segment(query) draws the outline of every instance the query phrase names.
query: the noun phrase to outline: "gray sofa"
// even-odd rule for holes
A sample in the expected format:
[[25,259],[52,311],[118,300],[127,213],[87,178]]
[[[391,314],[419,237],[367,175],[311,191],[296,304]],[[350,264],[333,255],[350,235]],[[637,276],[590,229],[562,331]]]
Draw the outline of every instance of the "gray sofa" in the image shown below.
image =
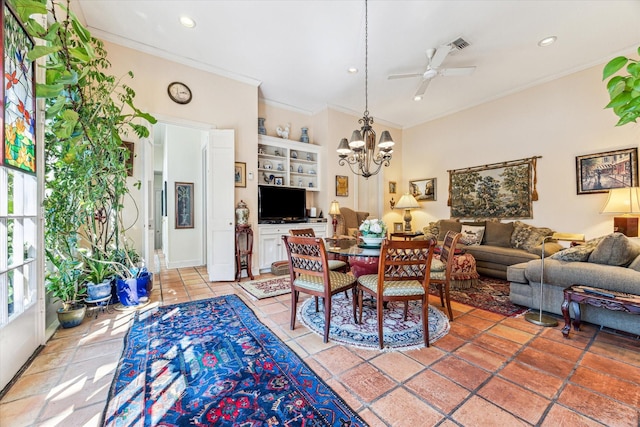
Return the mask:
[[[609,290],[640,295],[640,244],[637,239],[629,239],[619,233],[612,233],[579,246],[561,251],[545,259],[542,310],[550,313],[561,314],[561,305],[564,298],[563,289],[575,284],[585,285]],[[513,303],[540,310],[540,287],[542,264],[541,260],[511,265],[507,271],[507,278],[510,282],[510,298]],[[640,335],[640,318],[631,314],[585,305],[581,305],[581,317],[583,321],[638,335]],[[571,311],[572,319],[575,314]]]
[[[477,270],[481,275],[503,279],[507,279],[507,270],[510,265],[541,259],[542,249],[541,243],[544,237],[553,234],[553,229],[536,227],[518,221],[510,222],[488,221],[461,222],[449,219],[433,222],[423,229],[425,236],[432,235],[437,237],[438,241],[442,241],[446,232],[450,230],[458,232],[462,232],[468,229],[482,231],[482,235],[479,241],[468,242],[459,246],[475,258]],[[551,255],[563,247],[553,242],[546,242],[545,247],[545,256]],[[464,243],[466,239],[461,239]]]

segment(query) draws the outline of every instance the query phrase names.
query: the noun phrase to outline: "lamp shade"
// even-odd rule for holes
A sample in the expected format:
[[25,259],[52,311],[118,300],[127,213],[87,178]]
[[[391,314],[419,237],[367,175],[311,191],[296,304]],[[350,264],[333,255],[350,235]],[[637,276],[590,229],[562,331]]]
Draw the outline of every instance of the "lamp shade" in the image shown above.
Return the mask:
[[340,213],[339,203],[335,200],[331,202],[331,203],[329,211],[329,215],[339,215]]
[[396,202],[395,208],[402,209],[410,209],[419,208],[420,206],[414,196],[408,193],[406,193],[401,197],[397,203]]
[[607,200],[600,213],[621,214],[640,214],[640,187],[627,187],[625,188],[619,188],[611,189]]

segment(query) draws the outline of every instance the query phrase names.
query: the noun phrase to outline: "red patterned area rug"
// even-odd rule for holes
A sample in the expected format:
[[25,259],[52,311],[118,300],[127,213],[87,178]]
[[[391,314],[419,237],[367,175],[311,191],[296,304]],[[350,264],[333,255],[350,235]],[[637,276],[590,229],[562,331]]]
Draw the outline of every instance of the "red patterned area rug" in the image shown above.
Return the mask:
[[[510,290],[509,281],[481,276],[478,280],[477,285],[466,289],[450,289],[450,296],[452,300],[461,303],[509,317],[516,317],[527,311],[527,307],[520,306],[512,303],[509,297]],[[438,297],[432,298],[430,300],[431,304],[439,305],[439,293],[433,284],[430,289],[430,294]]]
[[239,282],[240,286],[249,293],[258,299],[262,299],[290,293],[290,279],[289,275],[283,275],[285,276],[271,277],[266,279],[262,279],[243,282]]

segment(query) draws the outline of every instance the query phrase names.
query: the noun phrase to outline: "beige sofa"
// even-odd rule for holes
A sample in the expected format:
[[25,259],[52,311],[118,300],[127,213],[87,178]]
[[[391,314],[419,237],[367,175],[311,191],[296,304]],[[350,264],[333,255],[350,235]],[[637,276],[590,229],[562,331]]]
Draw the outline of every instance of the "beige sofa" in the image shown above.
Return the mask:
[[[481,232],[480,240],[471,240],[460,239],[465,243],[458,245],[475,258],[478,273],[485,276],[507,279],[507,270],[510,265],[522,263],[541,258],[543,237],[553,235],[553,229],[532,226],[519,221],[507,222],[501,222],[496,220],[486,221],[463,222],[453,219],[448,219],[430,223],[423,231],[425,236],[432,235],[437,237],[438,241],[442,241],[447,231],[452,230],[458,232],[468,231]],[[551,255],[562,248],[558,243],[547,241],[545,245],[545,256]]]

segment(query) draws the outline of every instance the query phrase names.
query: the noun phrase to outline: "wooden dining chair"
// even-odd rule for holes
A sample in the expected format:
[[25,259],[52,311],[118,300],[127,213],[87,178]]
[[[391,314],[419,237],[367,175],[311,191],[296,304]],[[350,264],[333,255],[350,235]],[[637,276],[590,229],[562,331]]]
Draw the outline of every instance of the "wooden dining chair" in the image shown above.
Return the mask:
[[443,243],[440,255],[440,261],[444,267],[430,272],[431,283],[436,285],[440,295],[441,306],[445,309],[445,301],[448,314],[449,320],[453,322],[453,316],[450,299],[450,290],[451,276],[453,267],[455,248],[462,234],[457,232],[449,230],[446,234]]
[[287,236],[282,236],[287,251],[290,269],[291,293],[291,316],[290,329],[294,330],[295,326],[297,307],[300,292],[306,293],[316,297],[316,311],[319,311],[317,296],[323,298],[323,303],[325,315],[325,321],[323,341],[328,342],[330,325],[332,296],[340,292],[346,291],[355,287],[356,280],[354,276],[329,269],[327,255],[323,239],[314,237],[294,236]]
[[[383,320],[384,304],[393,301],[401,301],[405,303],[404,310],[404,319],[407,320],[408,304],[410,300],[421,300],[421,307],[425,346],[429,346],[428,311],[428,293],[430,276],[429,274],[434,251],[437,242],[435,238],[424,240],[384,240],[381,249],[378,273],[360,276],[357,283],[353,307],[354,321],[362,323],[363,299],[365,291],[375,299],[378,324],[379,344],[381,350],[384,346]],[[357,308],[360,311],[356,320]]]
[[[332,259],[328,259],[329,270],[339,271],[344,273],[348,273],[348,265],[345,261]],[[311,228],[307,228],[303,229],[290,229],[289,231],[291,236],[296,236],[315,237],[315,231]]]

